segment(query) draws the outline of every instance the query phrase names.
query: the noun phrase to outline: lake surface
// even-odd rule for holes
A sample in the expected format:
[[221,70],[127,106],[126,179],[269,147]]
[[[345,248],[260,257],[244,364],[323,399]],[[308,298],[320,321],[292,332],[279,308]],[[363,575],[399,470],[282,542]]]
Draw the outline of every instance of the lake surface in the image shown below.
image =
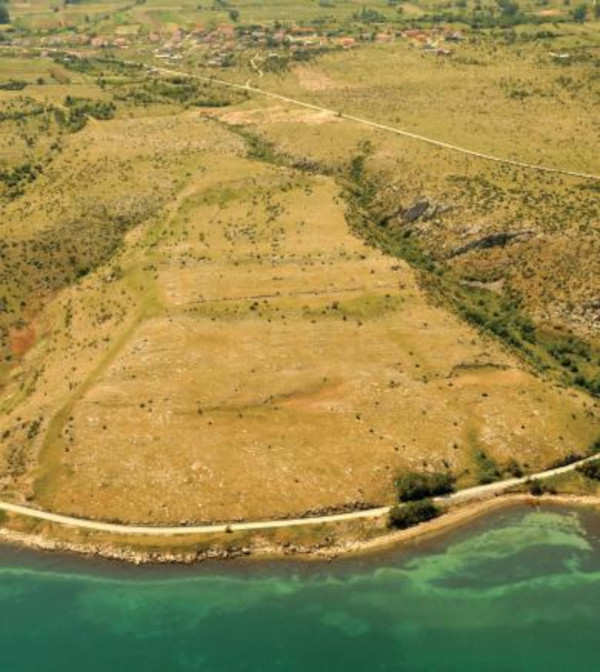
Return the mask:
[[538,670],[600,670],[600,515],[589,512],[549,508],[538,511],[522,507],[494,513],[463,529],[415,547],[333,564],[265,563],[205,565],[192,568],[136,568],[0,548],[0,672],[193,671],[367,671],[402,670],[437,671]]

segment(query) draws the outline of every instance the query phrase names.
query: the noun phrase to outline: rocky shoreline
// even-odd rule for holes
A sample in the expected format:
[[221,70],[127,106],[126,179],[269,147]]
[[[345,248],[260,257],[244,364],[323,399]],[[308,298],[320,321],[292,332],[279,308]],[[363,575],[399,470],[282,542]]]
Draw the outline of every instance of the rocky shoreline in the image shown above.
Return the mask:
[[180,552],[137,549],[119,546],[116,542],[83,543],[53,539],[42,534],[27,533],[4,528],[0,530],[0,542],[45,552],[56,552],[82,555],[136,565],[156,565],[175,564],[188,565],[208,561],[232,561],[242,559],[267,559],[290,558],[330,562],[339,557],[371,553],[402,543],[430,538],[440,533],[466,524],[470,521],[496,509],[521,504],[530,505],[537,508],[547,505],[584,506],[600,509],[600,496],[546,495],[539,497],[522,494],[510,494],[477,501],[453,508],[438,518],[405,530],[393,531],[387,529],[380,535],[367,539],[348,539],[330,543],[315,543],[307,545],[291,543],[271,543],[258,535],[246,545],[232,545],[226,548],[218,547]]

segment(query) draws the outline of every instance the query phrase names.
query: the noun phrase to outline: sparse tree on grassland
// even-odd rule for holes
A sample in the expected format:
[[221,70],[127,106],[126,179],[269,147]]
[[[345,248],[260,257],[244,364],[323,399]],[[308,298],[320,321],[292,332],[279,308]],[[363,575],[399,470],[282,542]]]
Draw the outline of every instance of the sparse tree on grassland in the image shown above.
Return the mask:
[[8,8],[5,3],[0,3],[0,24],[9,24],[10,22],[10,14]]

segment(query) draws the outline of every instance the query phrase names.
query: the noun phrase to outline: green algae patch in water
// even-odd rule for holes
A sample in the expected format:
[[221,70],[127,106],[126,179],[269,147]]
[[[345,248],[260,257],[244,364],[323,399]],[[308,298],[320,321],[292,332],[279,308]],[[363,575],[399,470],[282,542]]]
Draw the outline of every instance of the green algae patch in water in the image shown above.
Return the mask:
[[448,535],[434,545],[354,562],[314,566],[282,564],[199,567],[179,573],[169,570],[116,572],[112,569],[77,571],[18,564],[9,556],[0,570],[0,671],[52,670],[94,672],[108,670],[180,671],[361,670],[529,670],[595,670],[600,659],[600,542],[594,531],[598,521],[589,514],[517,509],[491,515],[472,529]]

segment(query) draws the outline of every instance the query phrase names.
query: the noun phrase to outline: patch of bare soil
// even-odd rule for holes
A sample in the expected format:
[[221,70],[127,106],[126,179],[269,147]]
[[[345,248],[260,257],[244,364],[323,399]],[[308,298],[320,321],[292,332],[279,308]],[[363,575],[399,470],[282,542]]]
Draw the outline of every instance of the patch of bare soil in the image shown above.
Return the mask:
[[27,353],[33,346],[36,340],[36,332],[33,325],[27,325],[21,328],[11,330],[9,338],[11,352],[17,357],[21,357]]
[[256,124],[301,123],[313,125],[318,125],[327,123],[338,122],[339,118],[332,112],[324,111],[315,111],[307,109],[300,109],[282,106],[278,105],[264,108],[260,108],[249,110],[236,110],[220,115],[221,119],[228,123],[236,125],[249,123]]
[[323,72],[311,67],[302,66],[295,69],[294,71],[299,81],[301,87],[309,91],[324,91],[333,88],[337,88],[337,86],[331,78]]

